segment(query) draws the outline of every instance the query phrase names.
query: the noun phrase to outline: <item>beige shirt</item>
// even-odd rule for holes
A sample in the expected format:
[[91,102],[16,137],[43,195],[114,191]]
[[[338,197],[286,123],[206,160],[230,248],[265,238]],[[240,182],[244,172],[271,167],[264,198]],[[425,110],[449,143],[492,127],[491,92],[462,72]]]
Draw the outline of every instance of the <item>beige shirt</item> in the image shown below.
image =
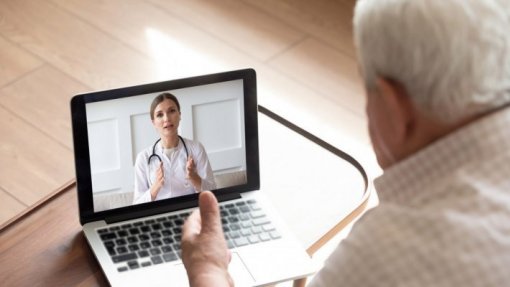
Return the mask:
[[510,286],[510,109],[506,108],[481,119],[441,139],[387,170],[384,175],[374,181],[380,200],[380,205],[369,211],[356,223],[347,239],[341,243],[326,262],[324,267],[309,286]]

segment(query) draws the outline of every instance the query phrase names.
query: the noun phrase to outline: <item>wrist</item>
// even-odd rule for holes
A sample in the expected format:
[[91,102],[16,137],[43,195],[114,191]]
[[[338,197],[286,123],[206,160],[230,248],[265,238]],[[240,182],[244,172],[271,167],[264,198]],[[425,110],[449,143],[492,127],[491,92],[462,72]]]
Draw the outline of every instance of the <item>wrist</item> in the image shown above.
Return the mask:
[[151,199],[153,202],[156,198],[159,190],[153,186],[149,191],[150,193]]
[[190,285],[191,287],[214,286],[222,286],[220,287],[226,286],[233,287],[234,285],[233,281],[230,275],[226,269],[220,268],[214,265],[208,265],[201,268],[201,271],[195,272],[193,276],[188,273]]
[[194,186],[196,190],[201,191],[201,183],[202,181],[200,177],[197,173],[194,173],[190,175],[190,180],[193,185]]

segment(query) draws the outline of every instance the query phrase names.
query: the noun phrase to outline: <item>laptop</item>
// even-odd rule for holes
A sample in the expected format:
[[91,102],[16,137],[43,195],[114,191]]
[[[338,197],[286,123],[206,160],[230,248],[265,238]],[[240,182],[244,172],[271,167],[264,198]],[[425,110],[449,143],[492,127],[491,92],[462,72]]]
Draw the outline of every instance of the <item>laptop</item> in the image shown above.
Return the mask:
[[[204,182],[208,182],[219,202],[223,228],[232,256],[229,271],[237,286],[261,286],[304,277],[314,273],[317,267],[266,199],[260,187],[256,74],[253,68],[81,94],[71,99],[71,111],[80,221],[86,238],[111,286],[188,286],[187,274],[181,260],[180,242],[183,222],[198,205],[198,195]],[[180,115],[177,129],[180,139],[172,154],[164,153],[159,134],[150,114],[150,105],[160,94],[172,94],[180,104]],[[202,185],[190,184],[185,175],[186,158],[192,156],[197,173],[202,179]],[[147,194],[157,178],[156,171],[163,165],[164,183],[155,197]]]

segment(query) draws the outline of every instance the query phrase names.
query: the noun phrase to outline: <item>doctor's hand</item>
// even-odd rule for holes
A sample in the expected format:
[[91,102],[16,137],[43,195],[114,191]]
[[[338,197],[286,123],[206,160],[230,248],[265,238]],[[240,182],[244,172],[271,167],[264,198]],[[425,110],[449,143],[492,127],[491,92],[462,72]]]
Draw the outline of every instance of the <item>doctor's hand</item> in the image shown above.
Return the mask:
[[183,227],[182,236],[182,260],[187,271],[189,281],[191,287],[211,286],[234,286],[232,279],[228,272],[228,265],[231,259],[231,254],[227,247],[223,232],[219,211],[218,203],[213,193],[208,190],[199,194],[199,210],[195,210],[186,221]]
[[151,197],[152,200],[154,201],[157,195],[161,189],[164,184],[164,175],[163,164],[161,161],[160,164],[157,170],[156,171],[156,177],[155,181],[152,185],[150,189]]
[[197,173],[196,170],[196,166],[194,161],[192,157],[190,156],[189,155],[186,165],[186,178],[191,181],[191,182],[197,191],[201,191],[201,183],[202,181],[200,177]]

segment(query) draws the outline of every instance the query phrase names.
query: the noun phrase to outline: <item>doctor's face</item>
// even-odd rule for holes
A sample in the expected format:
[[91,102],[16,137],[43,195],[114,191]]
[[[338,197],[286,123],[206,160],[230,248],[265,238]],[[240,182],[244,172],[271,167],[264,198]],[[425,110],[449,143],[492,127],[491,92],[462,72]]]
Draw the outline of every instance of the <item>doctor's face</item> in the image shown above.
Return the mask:
[[154,111],[154,118],[152,121],[154,126],[159,133],[161,137],[169,136],[173,135],[177,135],[177,131],[180,121],[180,112],[175,102],[170,99],[166,99],[159,103],[156,107]]

